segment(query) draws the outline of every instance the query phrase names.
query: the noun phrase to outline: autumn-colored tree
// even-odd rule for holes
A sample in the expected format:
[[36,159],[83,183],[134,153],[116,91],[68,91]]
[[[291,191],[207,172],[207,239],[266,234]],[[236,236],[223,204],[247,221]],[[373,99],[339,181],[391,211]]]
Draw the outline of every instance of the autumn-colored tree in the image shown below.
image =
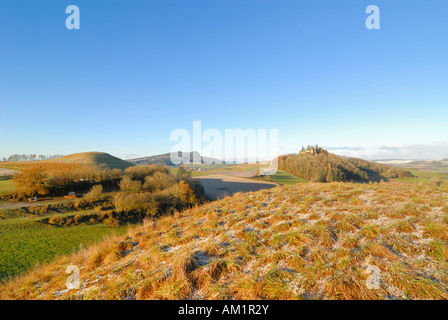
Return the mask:
[[84,198],[87,199],[98,199],[101,195],[103,192],[103,186],[101,185],[94,185],[87,194],[84,195]]
[[125,174],[131,177],[132,180],[138,180],[142,182],[149,176],[151,176],[159,172],[160,173],[169,174],[169,171],[167,167],[163,166],[157,166],[153,164],[151,165],[142,165],[129,167],[125,170]]
[[168,173],[157,172],[153,174],[155,175],[145,177],[145,184],[143,185],[144,189],[148,190],[152,192],[156,192],[161,191],[175,184],[176,180],[173,176]]
[[19,192],[23,194],[28,196],[45,195],[49,192],[47,184],[48,174],[44,171],[40,169],[36,168],[29,168],[21,171],[21,172],[14,175],[13,180],[19,190]]
[[196,203],[196,197],[193,191],[185,181],[181,180],[178,185],[182,195],[181,198],[181,200],[187,204],[192,204]]

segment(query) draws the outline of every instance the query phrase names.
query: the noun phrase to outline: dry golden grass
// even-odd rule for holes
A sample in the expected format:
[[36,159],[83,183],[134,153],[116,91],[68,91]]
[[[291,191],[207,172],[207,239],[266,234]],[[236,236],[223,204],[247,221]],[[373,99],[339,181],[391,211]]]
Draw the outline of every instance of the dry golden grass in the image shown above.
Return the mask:
[[[155,220],[147,219],[142,226],[130,230],[127,237],[110,239],[98,245],[40,267],[1,286],[0,298],[5,299],[448,299],[448,199],[446,190],[393,182],[376,184],[358,184],[340,183],[288,186],[246,194],[239,194]],[[81,286],[80,290],[65,290],[66,268],[70,265],[80,266]],[[372,268],[379,271],[378,287],[372,289],[367,286]]]

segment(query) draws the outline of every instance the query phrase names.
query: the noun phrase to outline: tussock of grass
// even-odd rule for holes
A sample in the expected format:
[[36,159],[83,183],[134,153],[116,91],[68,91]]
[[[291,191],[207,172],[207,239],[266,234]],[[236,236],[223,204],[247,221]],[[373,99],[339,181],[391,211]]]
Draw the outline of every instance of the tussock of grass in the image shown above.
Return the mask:
[[[0,298],[7,299],[448,299],[448,246],[447,203],[441,200],[447,198],[443,190],[392,182],[388,183],[359,185],[347,183],[307,184],[288,186],[246,194],[240,194],[155,220],[147,219],[142,226],[130,230],[127,237],[117,237],[35,269],[0,286]],[[79,290],[64,291],[67,265],[79,265],[82,285]],[[378,271],[378,287],[372,289],[367,286],[373,268]]]

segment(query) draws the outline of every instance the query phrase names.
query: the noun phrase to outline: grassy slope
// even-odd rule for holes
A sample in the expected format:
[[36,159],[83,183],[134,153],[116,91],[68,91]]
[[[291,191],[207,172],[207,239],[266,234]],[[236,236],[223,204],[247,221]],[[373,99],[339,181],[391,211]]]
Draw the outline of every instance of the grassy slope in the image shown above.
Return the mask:
[[271,176],[272,181],[281,185],[291,185],[308,182],[307,180],[300,178],[288,173],[288,172],[280,170],[278,170],[276,174]]
[[110,168],[126,169],[127,168],[135,165],[128,162],[118,158],[106,153],[98,152],[86,152],[84,153],[79,153],[65,156],[60,158],[48,160],[40,161],[33,161],[11,162],[0,162],[0,167],[5,168],[17,170],[21,170],[35,164],[43,165],[46,164],[50,165],[53,163],[67,163],[97,165],[104,165]]
[[3,194],[8,194],[12,193],[16,191],[16,186],[12,181],[11,179],[9,180],[0,180],[0,195]]
[[68,254],[74,251],[78,251],[81,244],[85,247],[99,241],[103,240],[106,235],[119,234],[123,234],[127,231],[127,226],[117,227],[110,227],[101,224],[69,227],[62,227],[43,224],[38,222],[39,218],[18,218],[12,219],[0,220],[0,280],[8,275],[14,275],[29,269],[39,262],[46,262],[50,261],[59,255]]
[[70,155],[55,159],[47,160],[49,162],[72,163],[81,163],[99,165],[105,165],[111,168],[125,169],[133,165],[133,164],[115,157],[109,154],[100,152],[87,152],[85,153],[79,153]]
[[[319,184],[302,184],[237,195],[155,221],[147,221],[144,226],[134,229],[119,243],[115,239],[54,262],[0,287],[0,298],[9,299],[35,298],[40,299],[70,298],[81,299],[122,299],[135,297],[139,299],[290,299],[316,298],[325,299],[448,299],[448,215],[447,190],[394,182],[377,184],[357,184],[341,183]],[[56,296],[55,293],[65,289],[65,269],[69,264],[81,267],[81,281],[85,285],[79,290],[73,290]],[[371,274],[365,269],[370,266],[379,270],[380,282],[378,289],[367,289],[366,282]]]

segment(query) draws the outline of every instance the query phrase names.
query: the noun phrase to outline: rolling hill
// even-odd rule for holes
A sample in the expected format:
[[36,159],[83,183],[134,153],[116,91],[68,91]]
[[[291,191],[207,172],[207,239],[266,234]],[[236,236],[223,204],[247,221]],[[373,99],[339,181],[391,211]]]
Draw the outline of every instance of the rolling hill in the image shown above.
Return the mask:
[[350,181],[357,182],[378,182],[382,180],[386,181],[391,178],[411,177],[413,176],[411,172],[384,164],[372,162],[356,158],[350,158],[336,155],[323,150],[313,153],[311,148],[311,152],[300,152],[297,154],[293,154],[279,157],[279,169],[284,170],[300,178],[316,182],[326,182],[339,181],[346,182]]
[[85,152],[83,153],[78,153],[65,156],[53,159],[37,161],[20,161],[4,162],[0,162],[0,167],[3,168],[16,170],[20,171],[22,169],[28,168],[37,166],[42,168],[46,168],[52,164],[56,164],[81,165],[90,165],[102,167],[106,167],[110,169],[125,169],[135,165],[111,155],[107,153],[101,152]]
[[[139,165],[153,165],[151,164],[169,166],[171,167],[176,165],[172,163],[171,159],[171,155],[176,153],[168,153],[164,154],[139,158],[127,160],[128,162]],[[217,159],[206,157],[201,156],[198,152],[194,151],[194,152],[183,153],[182,156],[183,162],[188,161],[193,164],[193,161],[196,157],[201,159],[201,164],[210,163],[220,163],[221,161]]]
[[78,153],[69,155],[54,159],[41,161],[37,163],[56,163],[79,164],[94,165],[101,166],[105,166],[112,169],[118,168],[119,169],[125,169],[129,167],[134,166],[134,164],[128,162],[113,156],[107,153],[99,152],[86,152],[84,153]]

